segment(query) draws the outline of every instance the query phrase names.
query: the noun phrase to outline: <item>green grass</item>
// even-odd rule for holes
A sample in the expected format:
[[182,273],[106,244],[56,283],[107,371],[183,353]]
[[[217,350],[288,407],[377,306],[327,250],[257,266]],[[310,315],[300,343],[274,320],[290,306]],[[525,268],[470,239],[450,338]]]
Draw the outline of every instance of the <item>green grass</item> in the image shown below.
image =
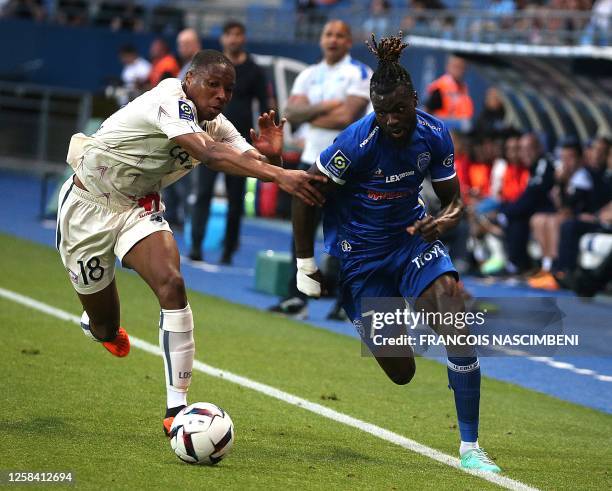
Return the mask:
[[[175,458],[161,431],[164,396],[162,359],[135,349],[126,360],[115,359],[99,346],[86,340],[77,326],[0,298],[0,322],[3,332],[1,389],[4,396],[0,418],[3,430],[0,469],[73,470],[78,488],[108,488],[299,489],[488,489],[496,486],[359,431],[237,385],[195,371],[189,400],[216,402],[230,413],[236,425],[236,443],[229,457],[215,468],[187,466]],[[446,370],[439,363],[419,358],[415,381],[401,388],[389,382],[373,360],[361,357],[358,341],[211,297],[189,292],[196,325],[196,359],[270,385],[388,429],[455,456],[458,439],[451,392],[447,389]],[[483,378],[480,440],[508,476],[543,489],[607,489],[611,488],[612,416],[509,384]],[[78,315],[81,309],[55,250],[0,234],[0,286]],[[137,276],[119,271],[118,277],[124,325],[132,335],[157,344],[158,307],[152,294]]]

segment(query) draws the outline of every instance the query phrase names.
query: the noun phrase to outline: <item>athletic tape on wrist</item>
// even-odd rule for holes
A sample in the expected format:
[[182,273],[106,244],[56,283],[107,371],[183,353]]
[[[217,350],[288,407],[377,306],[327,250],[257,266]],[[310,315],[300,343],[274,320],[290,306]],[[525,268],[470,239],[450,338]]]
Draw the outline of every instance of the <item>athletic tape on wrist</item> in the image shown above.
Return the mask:
[[321,284],[314,279],[308,276],[304,271],[298,270],[296,277],[296,285],[299,291],[309,296],[314,297],[320,297],[321,293]]
[[296,262],[298,271],[301,271],[308,275],[316,272],[318,268],[314,257],[310,257],[308,258],[296,258]]

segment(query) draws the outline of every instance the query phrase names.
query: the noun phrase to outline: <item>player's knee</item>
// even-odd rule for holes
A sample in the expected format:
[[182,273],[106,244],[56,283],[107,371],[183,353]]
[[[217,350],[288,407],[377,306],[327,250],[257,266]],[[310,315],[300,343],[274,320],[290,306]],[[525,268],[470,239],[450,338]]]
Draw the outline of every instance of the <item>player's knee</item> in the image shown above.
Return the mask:
[[183,308],[186,303],[186,296],[185,283],[181,273],[177,270],[171,270],[164,275],[157,290],[157,295],[163,308]]

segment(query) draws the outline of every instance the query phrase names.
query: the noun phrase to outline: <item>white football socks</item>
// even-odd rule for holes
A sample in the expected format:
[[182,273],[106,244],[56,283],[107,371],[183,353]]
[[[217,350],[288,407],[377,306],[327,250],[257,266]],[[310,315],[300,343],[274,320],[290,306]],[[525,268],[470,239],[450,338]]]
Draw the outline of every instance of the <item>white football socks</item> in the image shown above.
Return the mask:
[[478,441],[474,442],[467,442],[461,441],[460,448],[460,456],[463,456],[467,451],[475,449],[478,449],[479,447]]
[[159,344],[164,356],[165,371],[167,394],[167,407],[171,408],[186,404],[187,392],[191,382],[195,345],[193,335],[193,317],[189,304],[185,308],[176,310],[161,309],[160,318]]

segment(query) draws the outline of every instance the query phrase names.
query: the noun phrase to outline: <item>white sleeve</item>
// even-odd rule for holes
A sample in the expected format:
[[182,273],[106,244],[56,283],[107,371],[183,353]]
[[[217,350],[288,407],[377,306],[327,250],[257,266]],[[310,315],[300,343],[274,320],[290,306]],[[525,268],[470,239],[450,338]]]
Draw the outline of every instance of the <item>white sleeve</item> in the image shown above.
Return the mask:
[[347,90],[346,95],[361,97],[369,101],[370,99],[370,81],[372,74],[371,68],[364,64],[360,63],[351,67],[354,68],[351,72],[350,81]]
[[303,95],[307,97],[308,91],[308,81],[310,77],[311,67],[308,67],[298,74],[297,78],[295,80],[290,94],[291,96],[296,95]]
[[218,131],[218,137],[211,135],[214,139],[230,145],[242,153],[254,149],[238,131],[235,127],[225,116],[221,115],[220,125]]
[[185,134],[203,132],[203,130],[196,121],[197,114],[195,106],[190,100],[170,96],[163,99],[157,104],[154,105],[150,114],[148,115],[152,120],[153,125],[164,133],[170,139]]

